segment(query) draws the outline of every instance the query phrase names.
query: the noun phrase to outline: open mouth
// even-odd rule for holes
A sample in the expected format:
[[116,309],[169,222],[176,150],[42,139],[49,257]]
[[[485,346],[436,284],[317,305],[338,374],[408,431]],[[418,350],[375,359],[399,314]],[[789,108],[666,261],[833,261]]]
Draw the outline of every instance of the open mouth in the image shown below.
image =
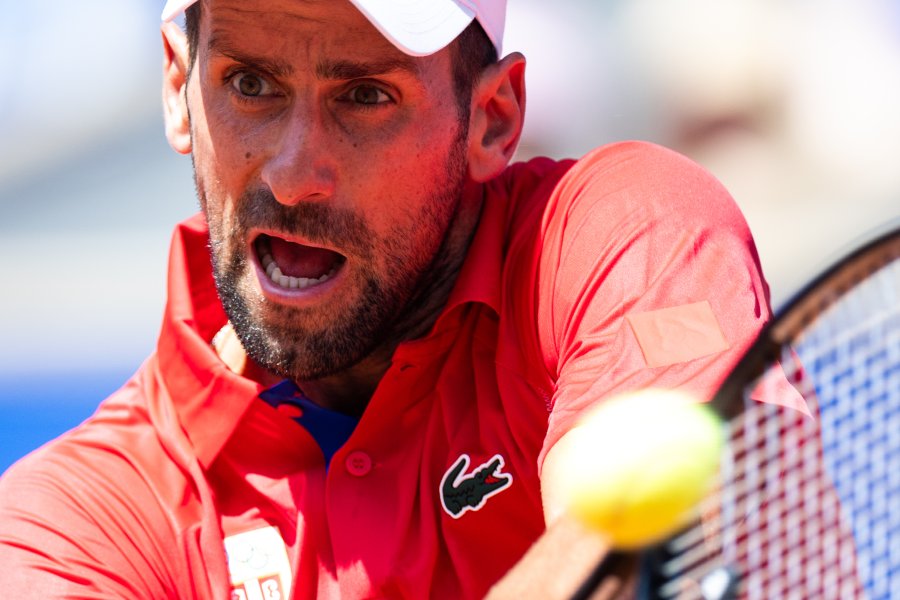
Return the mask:
[[346,257],[336,252],[324,248],[304,245],[266,234],[260,234],[253,243],[259,262],[271,282],[284,289],[304,289],[319,285],[332,278],[346,261]]

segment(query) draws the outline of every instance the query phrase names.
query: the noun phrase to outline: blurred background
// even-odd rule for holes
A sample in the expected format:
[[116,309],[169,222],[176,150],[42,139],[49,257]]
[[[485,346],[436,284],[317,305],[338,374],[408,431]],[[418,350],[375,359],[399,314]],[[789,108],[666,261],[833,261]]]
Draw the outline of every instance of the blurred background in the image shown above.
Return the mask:
[[[706,166],[728,186],[753,229],[776,308],[810,276],[865,232],[900,215],[900,8],[897,0],[566,0],[558,3],[510,0],[505,49],[523,51],[528,58],[528,113],[519,159],[539,154],[577,157],[598,145],[621,139],[648,139],[679,150]],[[17,3],[5,0],[0,25],[0,375],[0,472],[15,459],[84,419],[106,395],[118,388],[153,350],[165,297],[165,263],[171,227],[196,210],[189,159],[169,150],[163,134],[160,101],[159,0],[33,0]]]

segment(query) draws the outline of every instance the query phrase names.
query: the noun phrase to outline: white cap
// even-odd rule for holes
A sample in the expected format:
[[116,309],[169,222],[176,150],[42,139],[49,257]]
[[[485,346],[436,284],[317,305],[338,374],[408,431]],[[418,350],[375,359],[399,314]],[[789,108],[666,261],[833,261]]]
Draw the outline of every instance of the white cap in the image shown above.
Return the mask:
[[[412,56],[423,56],[432,54],[448,45],[476,18],[500,55],[505,22],[506,0],[350,0],[384,36],[402,51]],[[161,16],[164,21],[170,21],[198,0],[167,0]]]

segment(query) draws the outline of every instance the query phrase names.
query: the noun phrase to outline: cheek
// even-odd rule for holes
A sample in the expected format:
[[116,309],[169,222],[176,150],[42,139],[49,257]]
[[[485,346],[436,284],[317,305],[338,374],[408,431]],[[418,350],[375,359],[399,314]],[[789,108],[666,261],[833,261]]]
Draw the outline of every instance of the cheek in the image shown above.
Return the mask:
[[215,167],[217,178],[226,178],[240,173],[251,167],[255,156],[260,155],[258,144],[261,138],[259,131],[255,131],[244,122],[233,118],[233,111],[219,101],[206,99],[197,93],[197,102],[193,104],[199,109],[192,112],[192,138],[194,145],[194,156],[195,162],[201,159],[206,163]]
[[233,134],[233,131],[219,121],[206,119],[204,114],[193,120],[192,133],[193,150],[192,155],[198,192],[201,192],[201,209],[220,218],[227,216],[228,198],[238,198],[244,190],[250,175],[254,170],[254,158],[259,154],[255,149],[249,148],[242,142],[242,138]]
[[379,176],[377,192],[370,188],[368,192],[371,198],[379,198],[378,202],[366,210],[371,227],[381,239],[382,245],[396,257],[416,257],[415,262],[430,258],[437,249],[449,224],[458,199],[454,196],[460,174],[451,172],[449,165],[450,148],[438,150],[431,148],[411,153],[407,156],[392,155],[393,171],[386,171]]
[[236,232],[236,220],[234,212],[236,208],[236,199],[240,197],[242,188],[234,176],[237,170],[224,165],[220,154],[207,138],[198,135],[194,144],[193,159],[196,187],[201,209],[206,216],[212,236],[217,239],[219,248],[229,254],[236,250],[235,244],[239,241],[231,238],[230,232]]
[[363,188],[376,182],[395,196],[395,201],[402,203],[414,202],[415,198],[432,195],[447,183],[452,154],[457,142],[458,128],[455,122],[436,127],[430,123],[413,127],[407,135],[380,140],[371,150],[361,153],[364,157],[361,164],[366,175],[358,184]]

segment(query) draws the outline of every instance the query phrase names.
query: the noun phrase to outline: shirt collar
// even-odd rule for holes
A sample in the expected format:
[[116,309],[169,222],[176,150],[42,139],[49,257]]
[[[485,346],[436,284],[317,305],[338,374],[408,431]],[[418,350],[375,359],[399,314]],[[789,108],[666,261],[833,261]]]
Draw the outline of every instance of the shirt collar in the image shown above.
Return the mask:
[[500,287],[502,268],[502,253],[508,201],[505,195],[488,193],[485,186],[485,196],[478,225],[443,314],[449,313],[453,308],[469,302],[479,302],[485,304],[499,314],[501,296]]
[[245,413],[263,389],[262,385],[232,373],[219,358],[209,343],[227,321],[216,291],[209,258],[207,225],[202,215],[196,215],[178,226],[173,237],[169,260],[168,300],[157,350],[160,372],[163,384],[196,455],[204,467],[209,466],[230,437]]

